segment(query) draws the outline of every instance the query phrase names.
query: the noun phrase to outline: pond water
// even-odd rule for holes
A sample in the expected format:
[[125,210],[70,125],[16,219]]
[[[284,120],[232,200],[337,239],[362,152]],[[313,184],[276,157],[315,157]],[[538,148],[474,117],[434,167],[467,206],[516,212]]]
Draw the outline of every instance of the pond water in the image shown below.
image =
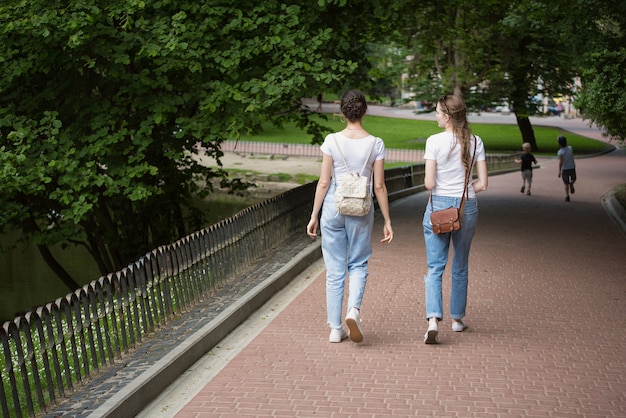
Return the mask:
[[[42,305],[49,301],[54,300],[71,292],[63,283],[49,268],[41,256],[36,246],[32,245],[25,246],[21,245],[8,252],[0,253],[0,322],[12,319],[16,313]],[[59,247],[50,249],[54,255],[71,275],[82,285],[96,279],[100,276],[96,263],[83,247],[74,247],[64,250]],[[19,233],[10,233],[0,237],[3,248],[17,241]]]

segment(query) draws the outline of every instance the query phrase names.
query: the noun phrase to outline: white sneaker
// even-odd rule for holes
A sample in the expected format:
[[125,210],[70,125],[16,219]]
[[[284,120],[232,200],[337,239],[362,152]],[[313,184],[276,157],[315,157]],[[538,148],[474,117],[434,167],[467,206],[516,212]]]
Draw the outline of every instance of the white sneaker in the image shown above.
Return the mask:
[[352,308],[346,317],[345,321],[349,329],[349,336],[352,341],[359,343],[363,341],[363,333],[361,327],[361,323],[359,314],[359,310],[355,308]]
[[438,326],[437,322],[430,322],[429,320],[429,326],[427,331],[425,335],[424,336],[424,340],[425,344],[439,344],[438,333]]
[[340,342],[348,337],[347,333],[345,332],[343,328],[339,329],[336,329],[332,328],[329,337],[329,342],[334,343],[340,343]]
[[468,328],[468,324],[467,326],[462,320],[453,320],[452,325],[452,330],[455,332],[461,332]]

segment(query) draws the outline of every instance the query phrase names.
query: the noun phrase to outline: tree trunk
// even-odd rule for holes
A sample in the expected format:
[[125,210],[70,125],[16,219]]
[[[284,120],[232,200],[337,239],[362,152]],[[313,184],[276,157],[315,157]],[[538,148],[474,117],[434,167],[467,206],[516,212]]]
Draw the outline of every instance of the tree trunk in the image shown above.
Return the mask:
[[[50,268],[72,292],[73,291],[77,290],[80,286],[55,258],[52,254],[47,246],[38,244],[37,247],[43,259]],[[38,227],[33,217],[29,217],[25,219],[25,227],[24,231],[31,234],[38,231]]]
[[72,292],[80,288],[81,287],[61,265],[57,261],[52,254],[47,246],[41,245],[37,245],[39,251],[43,258],[46,263],[51,269]]
[[459,97],[464,98],[464,91],[461,84],[459,83],[455,83],[453,90],[453,94]]
[[528,142],[531,146],[531,150],[534,152],[539,151],[537,146],[533,128],[528,116],[520,116],[516,114],[516,120],[522,136],[522,143]]

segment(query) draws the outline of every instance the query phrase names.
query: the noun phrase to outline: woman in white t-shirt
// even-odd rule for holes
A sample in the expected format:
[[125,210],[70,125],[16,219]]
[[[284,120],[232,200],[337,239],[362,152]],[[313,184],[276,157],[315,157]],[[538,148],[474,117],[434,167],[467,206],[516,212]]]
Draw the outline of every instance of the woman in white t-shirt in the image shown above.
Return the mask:
[[379,208],[384,220],[382,243],[392,242],[393,234],[389,212],[388,196],[384,178],[384,166],[385,148],[382,140],[369,134],[362,126],[362,120],[366,113],[367,107],[365,96],[359,91],[349,90],[341,97],[341,111],[347,122],[346,128],[340,132],[328,135],[321,147],[323,157],[320,177],[318,181],[310,220],[307,226],[307,234],[312,238],[316,238],[319,218],[322,240],[322,252],[326,270],[326,291],[328,324],[331,329],[329,341],[335,343],[340,342],[348,337],[342,325],[341,317],[343,306],[344,284],[347,275],[349,279],[349,291],[346,321],[350,339],[355,342],[361,342],[363,338],[360,317],[361,304],[368,274],[368,262],[372,254],[372,235],[374,220],[374,205],[366,216],[352,216],[339,214],[335,204],[334,193],[337,184],[348,171],[340,155],[344,156],[350,172],[360,172],[365,160],[369,158],[362,175],[373,180],[373,189]]
[[[463,321],[466,309],[468,281],[468,260],[471,243],[478,220],[478,211],[476,193],[487,190],[488,179],[484,145],[479,137],[471,133],[466,116],[466,105],[460,97],[453,95],[446,95],[437,102],[436,115],[437,125],[445,131],[431,136],[427,139],[424,156],[425,162],[425,188],[431,191],[431,198],[426,206],[423,221],[423,228],[428,268],[425,280],[426,317],[428,321],[428,328],[424,338],[426,344],[438,344],[438,321],[443,320],[442,285],[442,278],[448,259],[450,241],[453,245],[452,274],[450,301],[450,316],[452,320],[452,330],[459,333],[468,327]],[[430,220],[430,212],[451,207],[460,207],[467,170],[472,170],[472,159],[477,173],[477,179],[470,182],[461,221],[461,229],[450,233],[434,234]]]

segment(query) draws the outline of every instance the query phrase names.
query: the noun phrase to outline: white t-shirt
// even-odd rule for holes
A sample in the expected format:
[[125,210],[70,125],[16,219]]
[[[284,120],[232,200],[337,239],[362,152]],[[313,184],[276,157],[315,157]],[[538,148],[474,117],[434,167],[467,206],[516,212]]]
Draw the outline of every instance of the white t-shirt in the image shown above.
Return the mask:
[[559,149],[557,153],[558,157],[562,158],[562,163],[561,170],[575,169],[575,165],[572,147],[568,145]]
[[[427,139],[425,148],[424,159],[436,161],[436,183],[435,187],[432,191],[432,195],[452,197],[461,197],[463,194],[465,178],[465,170],[460,157],[461,149],[460,144],[455,144],[454,138],[454,134],[447,132],[442,132],[431,136]],[[474,145],[476,142],[476,150],[474,162],[485,160],[485,151],[483,143],[479,136],[472,135],[470,150],[470,155],[474,153]],[[470,180],[468,191],[469,198],[475,197],[475,192]],[[472,140],[476,137],[476,141]]]
[[[351,139],[339,132],[327,136],[320,148],[322,152],[332,157],[334,168],[334,174],[338,180],[344,175],[348,173],[340,153],[337,149],[338,144],[349,168],[349,172],[360,173],[366,158],[372,146],[372,142],[376,142],[369,158],[369,162],[363,171],[362,175],[371,179],[373,164],[376,160],[384,159],[386,154],[383,139],[369,135],[368,137],[357,139]],[[336,141],[333,138],[334,134]]]

